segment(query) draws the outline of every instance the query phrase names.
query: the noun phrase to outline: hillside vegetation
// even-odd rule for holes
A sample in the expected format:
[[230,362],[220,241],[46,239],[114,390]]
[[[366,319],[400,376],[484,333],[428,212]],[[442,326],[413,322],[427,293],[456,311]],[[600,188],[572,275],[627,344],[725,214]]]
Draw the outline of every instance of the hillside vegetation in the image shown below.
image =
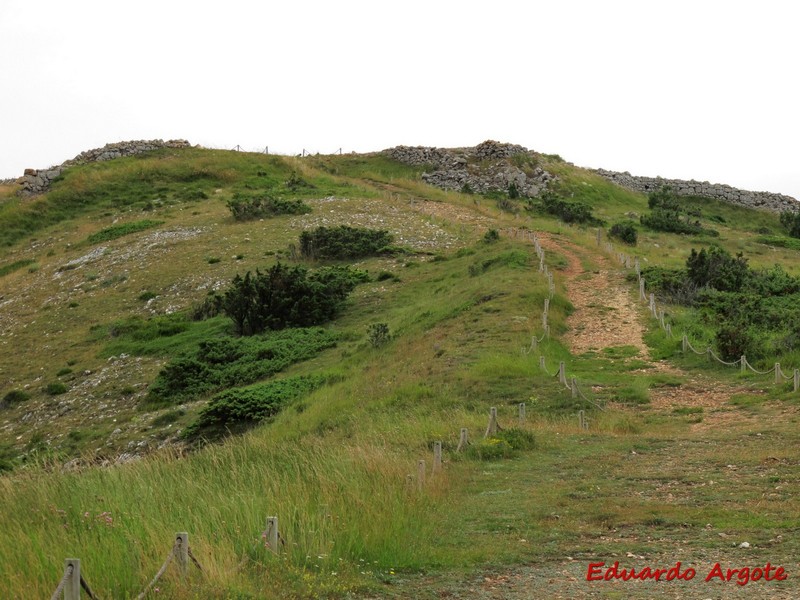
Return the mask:
[[[555,176],[542,196],[524,199],[515,188],[483,194],[434,188],[420,178],[430,167],[396,163],[384,154],[290,157],[187,148],[70,167],[44,196],[24,200],[0,189],[0,472],[0,578],[12,598],[49,598],[61,578],[65,557],[80,557],[82,573],[99,597],[134,598],[151,580],[172,548],[175,533],[186,531],[202,572],[191,566],[185,581],[171,565],[150,598],[254,598],[437,597],[475,592],[584,598],[621,589],[584,582],[588,562],[673,565],[677,559],[700,570],[717,561],[743,566],[767,562],[796,568],[799,501],[798,398],[790,382],[739,370],[680,349],[684,331],[695,347],[721,352],[736,328],[757,372],[779,363],[786,374],[800,367],[800,335],[795,317],[800,250],[776,215],[693,197],[679,203],[702,228],[685,235],[647,226],[654,202],[554,156],[533,153],[525,159]],[[637,260],[675,335],[670,339],[638,299],[635,274],[621,266],[617,251]],[[800,594],[796,578],[777,584],[755,581],[756,594]],[[268,516],[278,516],[283,543],[275,554],[264,536]],[[635,245],[605,246],[611,227],[636,231]],[[734,270],[735,290],[709,275],[708,262]],[[553,375],[561,362],[580,390],[574,393]],[[484,439],[490,408],[497,408],[500,431]],[[434,445],[441,440],[445,466],[431,473]],[[628,597],[654,597],[652,588],[633,586]],[[460,429],[467,428],[471,443],[458,453]],[[531,233],[543,248],[542,271]],[[584,411],[589,428],[578,427],[578,411]]]

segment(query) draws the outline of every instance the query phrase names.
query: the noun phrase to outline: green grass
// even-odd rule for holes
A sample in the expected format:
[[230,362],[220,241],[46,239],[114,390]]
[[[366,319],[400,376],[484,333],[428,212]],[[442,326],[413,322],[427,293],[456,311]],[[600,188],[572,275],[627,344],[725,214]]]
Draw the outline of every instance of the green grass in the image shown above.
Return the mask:
[[94,244],[113,240],[134,233],[146,230],[157,226],[163,224],[163,221],[151,220],[147,219],[127,223],[106,228],[99,231],[89,236],[86,240],[86,244]]
[[[136,597],[161,565],[178,531],[185,531],[205,574],[191,570],[184,585],[172,567],[159,585],[163,598],[343,598],[349,595],[430,597],[430,576],[457,573],[479,578],[489,567],[506,571],[519,563],[544,567],[570,556],[579,561],[635,554],[680,556],[686,562],[722,552],[734,540],[751,540],[753,557],[791,563],[797,556],[798,482],[796,397],[784,388],[756,393],[766,382],[680,353],[680,337],[670,340],[645,314],[651,359],[667,358],[684,371],[656,369],[632,344],[574,357],[560,339],[574,310],[566,295],[567,252],[547,251],[557,290],[549,310],[550,337],[526,354],[532,336],[542,336],[541,308],[548,291],[531,245],[509,238],[509,226],[550,231],[553,244],[570,244],[584,269],[598,270],[594,230],[566,226],[550,218],[506,214],[470,195],[435,190],[418,180],[424,169],[399,165],[380,155],[292,158],[189,149],[89,166],[67,173],[48,196],[34,201],[45,217],[36,227],[38,272],[8,278],[10,296],[25,300],[6,304],[14,343],[0,345],[0,373],[15,401],[0,409],[10,428],[0,431],[0,470],[17,470],[0,478],[0,577],[14,596],[48,597],[61,576],[64,557],[77,556],[90,586],[102,597]],[[237,271],[264,269],[287,257],[300,229],[314,229],[322,208],[327,218],[359,226],[376,217],[411,247],[407,254],[369,257],[358,262],[373,278],[355,290],[338,318],[316,333],[309,353],[295,333],[286,333],[285,346],[303,355],[273,376],[268,339],[236,339],[223,316],[197,322],[187,319],[191,306],[227,283]],[[134,259],[122,261],[121,247],[64,271],[58,268],[88,254],[77,246],[114,217],[137,223],[142,213],[193,236],[138,250]],[[542,157],[568,191],[607,221],[646,209],[646,199],[554,158]],[[168,398],[180,406],[141,406],[165,367],[202,352],[210,370],[231,371],[242,355],[248,366],[215,388]],[[253,222],[234,222],[225,204],[234,194],[264,192],[308,201],[313,213]],[[742,390],[719,407],[665,406],[650,399],[680,392],[690,378]],[[651,264],[675,263],[692,242],[679,236],[645,233],[632,253]],[[747,230],[745,215],[708,208],[728,247],[756,245],[761,216]],[[249,431],[184,455],[169,444],[202,419],[226,432]],[[31,259],[28,234],[5,230],[20,205],[13,198],[0,207],[0,242],[9,244],[5,264]],[[690,310],[669,308],[669,319],[703,345],[712,327]],[[277,515],[286,546],[281,557],[268,552],[261,536],[267,517]],[[151,453],[147,458],[106,468],[89,466],[136,450],[142,440]],[[575,397],[553,376],[561,360],[591,401]],[[482,442],[490,406],[498,409],[501,442]],[[369,325],[385,322],[392,337],[378,348],[369,342]],[[432,448],[437,440],[444,446],[445,470],[431,477]],[[467,452],[455,454],[461,427],[468,429],[472,444]],[[70,473],[60,466],[71,458],[83,459],[85,468]],[[427,484],[419,491],[417,464],[427,461]],[[49,397],[45,385],[64,381],[67,392]],[[487,226],[502,233],[493,244],[482,243]],[[590,429],[578,430],[576,411],[585,409]],[[518,403],[526,402],[528,419],[518,423]],[[24,421],[25,414],[56,416]]]
[[2,277],[27,266],[35,264],[36,261],[32,259],[21,259],[5,265],[0,266],[0,277]]

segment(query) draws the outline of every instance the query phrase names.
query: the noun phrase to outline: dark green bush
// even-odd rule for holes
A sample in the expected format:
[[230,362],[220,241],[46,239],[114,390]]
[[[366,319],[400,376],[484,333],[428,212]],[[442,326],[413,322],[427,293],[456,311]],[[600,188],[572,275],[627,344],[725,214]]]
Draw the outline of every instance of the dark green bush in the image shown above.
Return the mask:
[[301,233],[299,240],[301,254],[305,257],[319,259],[351,259],[379,254],[391,244],[393,238],[388,231],[357,228],[342,225],[337,227],[319,227],[312,231],[305,231]]
[[326,381],[321,376],[298,376],[226,391],[212,397],[207,406],[201,410],[196,421],[186,428],[183,435],[187,439],[192,440],[200,438],[214,439],[229,433],[239,432],[274,416],[286,406],[297,399],[308,394]]
[[735,257],[731,256],[726,250],[717,246],[711,246],[707,251],[704,247],[698,252],[692,249],[686,263],[688,279],[699,288],[707,286],[722,291],[740,291],[749,279],[749,269],[746,258],[740,253]]
[[17,390],[12,390],[5,394],[5,395],[0,403],[0,408],[9,407],[15,404],[18,404],[26,401],[30,399],[30,395],[26,392],[22,390],[16,389]]
[[259,336],[239,338],[222,337],[201,342],[193,353],[174,359],[163,368],[151,386],[144,401],[146,405],[167,405],[192,400],[207,394],[230,388],[249,384],[273,375],[292,364],[313,357],[324,349],[335,346],[337,336],[318,328],[304,329],[288,329]]
[[665,232],[683,234],[719,236],[718,232],[712,229],[704,228],[696,217],[693,221],[690,216],[699,217],[700,213],[696,210],[688,211],[682,207],[677,197],[669,186],[665,186],[649,194],[648,203],[651,210],[651,215],[641,215],[640,220],[641,224],[653,230]]
[[52,382],[47,385],[45,389],[46,393],[53,396],[62,394],[66,393],[68,389],[66,385],[60,382]]
[[764,356],[764,348],[751,328],[741,321],[729,321],[720,326],[715,336],[715,340],[716,346],[723,360],[732,361],[738,360],[742,355],[746,355],[750,360],[755,360]]
[[500,237],[499,232],[495,229],[490,229],[484,234],[483,241],[486,243],[493,243],[499,241]]
[[780,216],[780,222],[787,230],[790,236],[794,238],[800,238],[800,211],[783,211]]
[[272,217],[285,214],[304,214],[311,212],[311,208],[301,200],[290,200],[264,195],[250,197],[237,193],[227,204],[234,219],[240,221]]
[[549,191],[544,191],[540,196],[540,204],[542,209],[547,213],[557,217],[567,223],[597,224],[601,222],[592,215],[591,208],[589,205],[582,202],[572,201],[567,201],[561,198],[554,193]]
[[371,345],[376,348],[386,344],[390,339],[390,334],[388,325],[385,323],[373,323],[368,328],[368,338]]
[[278,263],[264,273],[256,271],[255,276],[248,271],[244,277],[237,275],[223,297],[222,304],[223,311],[232,319],[237,333],[244,335],[252,335],[270,329],[276,330],[288,327],[305,327],[320,324],[333,318],[342,306],[346,298],[356,285],[369,279],[367,272],[344,267],[329,267],[310,272],[303,266],[291,267]]
[[638,239],[638,234],[635,225],[631,222],[626,222],[624,223],[618,223],[612,226],[609,232],[609,237],[618,239],[624,243],[629,245],[636,246]]

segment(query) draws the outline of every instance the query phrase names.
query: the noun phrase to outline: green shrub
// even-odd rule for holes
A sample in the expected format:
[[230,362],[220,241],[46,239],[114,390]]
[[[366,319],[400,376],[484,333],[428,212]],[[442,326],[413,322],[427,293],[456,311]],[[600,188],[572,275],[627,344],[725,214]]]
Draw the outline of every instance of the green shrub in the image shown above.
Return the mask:
[[686,263],[688,279],[695,285],[699,287],[707,286],[722,291],[740,291],[749,278],[749,272],[748,261],[740,253],[734,258],[724,249],[717,246],[711,246],[707,251],[704,247],[698,252],[692,249]]
[[529,431],[517,428],[502,429],[494,436],[507,442],[512,449],[516,451],[521,451],[533,449],[536,446],[534,434]]
[[73,372],[71,368],[66,367],[61,369],[56,373],[56,377],[61,377],[72,373]]
[[794,238],[800,238],[800,211],[783,211],[780,216],[780,222],[787,230],[790,236]]
[[626,222],[624,223],[618,223],[612,226],[609,232],[609,237],[618,239],[624,243],[633,246],[637,245],[638,235],[635,225],[631,222]]
[[334,334],[318,328],[305,329],[288,329],[259,336],[240,338],[222,337],[201,342],[195,351],[172,360],[162,369],[151,386],[144,401],[145,405],[167,405],[195,399],[204,395],[230,388],[249,384],[273,375],[294,363],[310,358],[327,348],[335,346],[337,338]]
[[556,216],[566,223],[571,223],[594,224],[601,222],[592,215],[591,207],[587,204],[575,201],[571,202],[563,199],[550,191],[546,191],[540,195],[541,206],[546,213]]
[[319,227],[312,231],[303,231],[300,236],[300,253],[305,257],[319,259],[351,259],[379,254],[391,244],[393,238],[388,231],[356,228],[343,225],[336,227]]
[[356,284],[369,280],[368,273],[345,267],[330,267],[310,272],[303,266],[291,267],[278,263],[264,273],[257,271],[254,276],[248,271],[243,278],[238,274],[222,298],[222,309],[233,321],[236,332],[242,335],[252,335],[270,329],[276,330],[288,327],[305,327],[320,324],[334,317]]
[[250,197],[237,193],[227,204],[234,219],[238,221],[243,221],[261,218],[267,218],[287,214],[294,215],[310,213],[312,208],[300,200],[288,200],[265,195]]
[[368,338],[371,345],[376,348],[386,344],[390,340],[391,336],[390,336],[388,324],[384,323],[373,323],[368,328]]
[[712,229],[704,228],[697,219],[693,220],[689,216],[700,217],[698,210],[686,211],[681,205],[677,197],[669,186],[665,186],[649,194],[648,203],[651,210],[651,215],[641,215],[640,220],[641,224],[653,230],[681,234],[719,236],[718,232]]
[[470,458],[481,460],[496,460],[513,456],[514,450],[506,440],[499,437],[490,437],[482,439],[467,447],[466,455]]
[[86,239],[86,243],[90,244],[94,244],[102,242],[109,241],[131,234],[155,227],[164,223],[163,221],[151,220],[141,220],[137,221],[118,225],[103,229],[91,235]]
[[226,434],[242,431],[274,416],[286,406],[297,399],[308,394],[324,383],[325,379],[320,376],[298,376],[226,391],[212,397],[207,406],[201,410],[196,421],[184,430],[184,438],[191,440],[199,438],[214,439]]
[[66,385],[60,382],[52,382],[47,385],[45,389],[46,393],[53,396],[62,394],[66,393],[68,389]]
[[17,390],[12,390],[5,394],[5,395],[0,403],[0,408],[7,407],[24,402],[30,399],[30,395],[26,392],[22,390],[16,389]]
[[754,360],[764,356],[764,349],[750,327],[741,322],[735,322],[731,321],[720,326],[715,336],[715,343],[721,357],[727,361],[734,361],[739,359],[742,355],[746,355],[749,359]]
[[484,234],[483,241],[486,243],[494,243],[499,241],[500,237],[499,232],[495,229],[490,229]]
[[154,293],[149,291],[145,291],[138,296],[138,300],[145,302],[146,302],[157,297],[157,294]]

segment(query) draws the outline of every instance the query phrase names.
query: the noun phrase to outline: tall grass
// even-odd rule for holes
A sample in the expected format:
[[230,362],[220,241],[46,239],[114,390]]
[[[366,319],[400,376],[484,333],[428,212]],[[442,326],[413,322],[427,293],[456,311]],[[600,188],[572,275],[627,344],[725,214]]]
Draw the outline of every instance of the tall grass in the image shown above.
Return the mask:
[[[252,435],[178,461],[166,455],[121,468],[97,469],[81,473],[52,473],[1,479],[3,503],[0,519],[4,542],[0,548],[0,578],[10,583],[9,590],[25,591],[26,597],[47,597],[59,579],[65,556],[81,557],[83,574],[103,597],[126,598],[139,592],[158,569],[170,548],[175,531],[190,531],[190,546],[211,580],[221,589],[241,589],[259,597],[263,590],[275,589],[275,578],[297,580],[286,584],[303,587],[304,574],[326,573],[329,585],[338,579],[329,572],[340,571],[345,587],[369,579],[361,574],[396,568],[415,569],[425,562],[426,542],[434,538],[435,521],[427,516],[438,501],[438,493],[419,494],[405,483],[410,462],[381,447],[345,445],[307,437],[301,446],[291,442],[273,443],[264,435]],[[278,569],[261,536],[267,516],[277,515],[285,543],[283,565]]]

